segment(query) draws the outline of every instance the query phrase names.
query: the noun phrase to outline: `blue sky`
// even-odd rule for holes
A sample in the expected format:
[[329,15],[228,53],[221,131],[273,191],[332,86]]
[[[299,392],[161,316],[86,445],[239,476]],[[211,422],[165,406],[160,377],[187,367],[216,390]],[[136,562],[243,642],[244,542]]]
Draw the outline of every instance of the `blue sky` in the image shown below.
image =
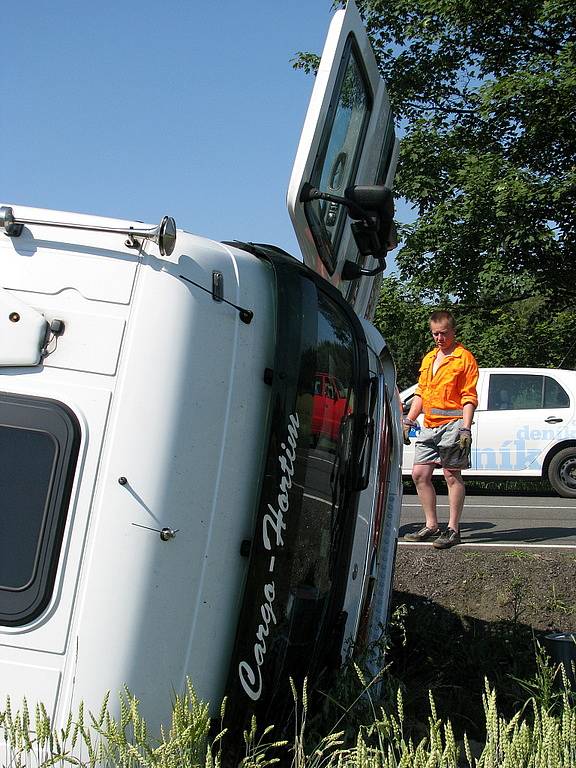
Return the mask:
[[165,213],[174,217],[179,227],[216,239],[242,239],[273,243],[297,255],[298,249],[285,204],[286,190],[314,78],[293,70],[290,61],[298,50],[320,52],[332,13],[330,0],[246,0],[242,3],[231,0],[165,0],[161,3],[148,0],[104,0],[98,4],[77,0],[22,0],[12,4],[4,22],[0,61],[3,78],[0,125],[3,147],[0,174],[0,198],[2,202],[114,216],[156,223]]

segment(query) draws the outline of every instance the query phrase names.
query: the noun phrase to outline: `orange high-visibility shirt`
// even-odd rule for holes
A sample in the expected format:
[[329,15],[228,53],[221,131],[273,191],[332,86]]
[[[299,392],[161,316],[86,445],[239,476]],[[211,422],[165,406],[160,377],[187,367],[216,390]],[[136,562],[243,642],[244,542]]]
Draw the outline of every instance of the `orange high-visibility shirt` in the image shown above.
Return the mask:
[[458,342],[453,352],[442,361],[435,374],[433,374],[433,366],[438,350],[434,349],[423,358],[415,394],[421,396],[423,403],[424,427],[437,427],[462,417],[464,404],[470,403],[477,407],[478,401],[476,387],[479,373],[477,363],[472,353]]

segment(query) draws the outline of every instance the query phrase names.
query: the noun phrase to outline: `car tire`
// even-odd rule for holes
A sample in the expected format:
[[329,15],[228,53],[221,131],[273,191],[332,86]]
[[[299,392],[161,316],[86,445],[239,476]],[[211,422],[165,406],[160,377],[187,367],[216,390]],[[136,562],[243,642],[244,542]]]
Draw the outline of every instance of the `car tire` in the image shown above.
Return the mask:
[[548,478],[555,491],[561,496],[567,498],[576,498],[576,447],[568,447],[555,454],[551,460],[548,469]]

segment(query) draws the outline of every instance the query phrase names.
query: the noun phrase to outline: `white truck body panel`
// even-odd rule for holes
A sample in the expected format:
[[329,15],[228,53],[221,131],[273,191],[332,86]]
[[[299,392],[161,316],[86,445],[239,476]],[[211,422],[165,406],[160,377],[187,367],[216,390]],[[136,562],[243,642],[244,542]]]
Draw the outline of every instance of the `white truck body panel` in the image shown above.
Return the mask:
[[[61,321],[63,334],[49,336],[40,366],[0,367],[4,393],[64,403],[79,424],[78,457],[54,583],[47,605],[29,621],[0,627],[0,661],[4,666],[0,694],[17,702],[24,694],[31,706],[41,700],[58,723],[81,702],[92,712],[99,707],[106,691],[119,692],[125,685],[141,700],[144,715],[153,723],[165,722],[170,690],[182,690],[186,677],[192,679],[199,695],[217,705],[224,693],[247,572],[247,560],[239,554],[239,543],[252,537],[270,412],[270,389],[261,373],[274,365],[276,299],[271,265],[247,251],[180,232],[173,255],[160,258],[155,244],[146,244],[136,256],[119,235],[98,234],[78,248],[75,229],[51,228],[52,247],[33,248],[27,238],[1,237],[0,250],[7,285],[21,285],[6,292],[47,322]],[[353,640],[361,627],[372,636],[386,617],[400,510],[398,427],[394,369],[376,329],[364,322],[370,350],[370,375],[380,383],[373,413],[376,436],[368,452],[366,490],[360,494],[343,603],[346,640]],[[32,252],[53,266],[41,266],[47,285],[35,277],[32,290],[23,290],[19,260]],[[74,215],[14,207],[16,218],[74,219]],[[74,255],[89,260],[92,281],[67,267]],[[226,301],[215,301],[209,293],[214,270],[221,274]],[[378,604],[372,594],[379,571],[387,573]],[[386,416],[394,432],[382,443],[378,427]],[[250,325],[239,320],[238,306],[255,310]],[[326,444],[316,454],[330,465],[334,455]],[[95,216],[87,222],[96,227],[112,224]],[[127,276],[122,294],[113,278]],[[49,239],[38,226],[35,237],[44,244]],[[378,493],[384,472],[386,489]],[[385,468],[379,454],[387,450]]]
[[[11,391],[63,400],[74,409],[83,433],[73,506],[68,516],[58,576],[50,605],[35,621],[22,627],[4,627],[0,633],[1,644],[17,650],[25,668],[31,650],[41,666],[53,669],[51,695],[47,697],[46,678],[38,694],[50,709],[60,684],[63,711],[81,699],[96,708],[106,690],[120,690],[124,684],[151,704],[160,679],[179,691],[185,675],[191,673],[200,696],[213,697],[216,690],[222,691],[226,669],[221,660],[230,654],[231,636],[229,626],[237,613],[245,563],[237,556],[238,542],[248,536],[258,487],[250,479],[262,454],[268,396],[261,374],[273,355],[273,335],[266,321],[273,315],[272,296],[265,266],[244,252],[179,232],[179,248],[172,263],[145,252],[138,261],[116,235],[117,254],[108,237],[76,254],[74,237],[42,255],[51,265],[45,294],[36,279],[33,292],[17,292],[49,319],[62,319],[66,328],[54,352],[48,355],[41,376],[30,376],[29,370],[3,369]],[[235,309],[220,304],[215,315],[211,297],[175,278],[177,272],[209,286],[212,268],[220,269],[235,301],[260,307],[250,327],[237,322]],[[18,242],[2,237],[0,251],[7,285],[15,285],[10,269]],[[2,677],[0,694],[23,692],[19,673]],[[81,263],[88,255],[92,280],[68,268],[75,255]],[[172,541],[162,542],[157,532],[166,526],[179,531]],[[166,703],[159,699],[149,714],[155,720]],[[118,274],[132,273],[120,295]],[[152,676],[145,670],[153,658],[157,668]],[[227,564],[227,580],[221,578],[222,562]],[[32,212],[15,208],[16,213],[26,217]]]

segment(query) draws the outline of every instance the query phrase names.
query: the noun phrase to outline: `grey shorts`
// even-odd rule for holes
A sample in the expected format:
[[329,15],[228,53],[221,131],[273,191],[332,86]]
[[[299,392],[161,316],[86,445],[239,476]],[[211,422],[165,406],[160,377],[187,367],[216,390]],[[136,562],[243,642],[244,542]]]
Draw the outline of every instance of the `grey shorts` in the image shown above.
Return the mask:
[[423,427],[420,432],[415,444],[414,464],[432,464],[449,469],[466,469],[470,467],[470,452],[459,448],[459,430],[463,425],[463,419],[458,419],[438,427]]

